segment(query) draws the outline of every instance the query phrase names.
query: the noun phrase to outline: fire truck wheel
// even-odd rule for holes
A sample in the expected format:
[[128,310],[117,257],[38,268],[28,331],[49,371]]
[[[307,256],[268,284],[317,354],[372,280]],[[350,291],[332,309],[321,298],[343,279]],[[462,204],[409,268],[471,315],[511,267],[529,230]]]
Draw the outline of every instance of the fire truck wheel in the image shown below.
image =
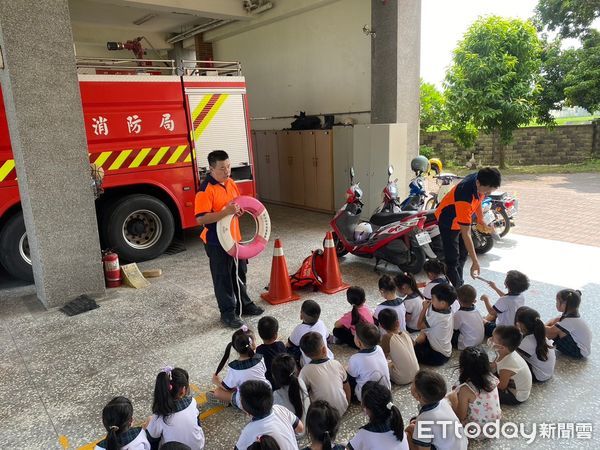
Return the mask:
[[0,263],[11,276],[26,281],[33,282],[34,280],[29,248],[24,221],[23,215],[19,213],[10,218],[3,227],[0,233]]
[[140,194],[136,194],[127,196],[115,203],[113,208],[104,217],[103,226],[108,247],[116,252],[121,260],[128,262],[140,262],[158,257],[167,249],[171,242],[175,231],[175,224],[173,216],[169,208],[160,200],[152,196]]

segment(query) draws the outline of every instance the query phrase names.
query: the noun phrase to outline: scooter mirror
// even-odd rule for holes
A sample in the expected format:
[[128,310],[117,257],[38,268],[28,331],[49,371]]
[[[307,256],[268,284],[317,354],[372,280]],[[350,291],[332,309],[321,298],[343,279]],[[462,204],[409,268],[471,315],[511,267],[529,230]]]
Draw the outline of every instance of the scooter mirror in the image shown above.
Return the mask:
[[388,175],[391,176],[393,174],[394,170],[393,166],[391,164],[388,168]]
[[355,168],[351,167],[350,172],[350,181],[352,185],[353,183],[354,178],[355,174],[354,169]]

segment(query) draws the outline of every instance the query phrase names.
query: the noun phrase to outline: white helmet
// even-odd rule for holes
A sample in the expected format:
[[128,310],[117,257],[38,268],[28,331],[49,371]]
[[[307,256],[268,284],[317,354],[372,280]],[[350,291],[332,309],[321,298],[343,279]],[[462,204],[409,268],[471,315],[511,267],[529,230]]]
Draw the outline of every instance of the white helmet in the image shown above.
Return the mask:
[[367,222],[360,222],[354,230],[354,242],[363,242],[367,240],[371,234],[373,230],[371,224]]

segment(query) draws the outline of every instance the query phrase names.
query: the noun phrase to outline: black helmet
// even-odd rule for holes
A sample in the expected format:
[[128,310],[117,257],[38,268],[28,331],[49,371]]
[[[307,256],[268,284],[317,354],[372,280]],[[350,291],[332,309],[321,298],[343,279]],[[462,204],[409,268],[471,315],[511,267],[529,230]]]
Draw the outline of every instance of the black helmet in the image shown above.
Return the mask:
[[411,170],[416,173],[425,173],[428,171],[429,167],[429,162],[427,158],[424,156],[420,155],[412,159],[411,164]]

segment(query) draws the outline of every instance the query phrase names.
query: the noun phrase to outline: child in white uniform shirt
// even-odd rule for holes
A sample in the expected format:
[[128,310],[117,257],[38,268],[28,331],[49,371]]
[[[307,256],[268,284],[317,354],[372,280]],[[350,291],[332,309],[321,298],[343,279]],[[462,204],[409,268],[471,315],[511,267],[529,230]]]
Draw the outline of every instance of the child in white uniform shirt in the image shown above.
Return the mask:
[[296,362],[292,356],[288,354],[279,354],[273,359],[272,368],[272,372],[274,380],[274,390],[273,395],[275,404],[284,406],[292,412],[305,424],[306,413],[310,404],[310,400],[306,386],[304,382],[298,378]]
[[277,442],[280,450],[298,450],[295,432],[301,434],[304,430],[304,426],[300,419],[285,407],[273,404],[273,395],[270,387],[265,381],[251,380],[243,383],[239,390],[241,407],[252,419],[243,429],[235,446],[235,450],[245,450],[255,442],[260,436],[269,435]]
[[452,346],[461,350],[470,347],[479,345],[483,343],[485,331],[483,318],[475,306],[477,294],[476,290],[470,285],[464,283],[457,291],[457,302],[459,305],[459,310],[455,311],[453,316],[454,330],[452,341]]
[[184,369],[178,368],[165,367],[157,376],[155,385],[153,406],[152,404],[153,415],[147,427],[147,432],[152,439],[159,441],[159,447],[168,442],[179,442],[187,445],[193,450],[200,450],[204,448],[205,440],[204,434],[200,424],[199,413],[196,401],[190,394],[189,387],[189,375]]
[[406,330],[411,333],[419,331],[418,326],[418,322],[422,307],[423,296],[418,287],[415,279],[412,274],[404,273],[399,273],[394,279],[398,294],[404,297],[404,305],[406,312]]
[[301,351],[300,346],[300,342],[303,336],[309,332],[317,332],[322,336],[323,342],[327,350],[327,357],[334,360],[334,355],[327,347],[327,341],[329,333],[323,321],[319,319],[321,313],[321,309],[318,303],[313,300],[306,300],[301,304],[300,318],[303,322],[296,326],[288,339],[287,345],[288,351],[293,355],[300,366],[310,362],[310,358]]
[[[423,297],[427,300],[431,300],[431,289],[436,285],[442,283],[450,283],[446,276],[446,265],[442,262],[438,260],[433,259],[429,259],[424,263],[423,268],[426,274],[430,281],[427,283],[423,289]],[[453,312],[458,309],[458,305],[453,304]]]
[[428,370],[421,370],[417,374],[411,387],[412,396],[421,404],[418,416],[412,419],[406,430],[411,450],[427,449],[435,447],[436,450],[466,450],[468,445],[468,439],[464,437],[462,425],[453,410],[449,402],[446,398],[446,383],[441,374]]
[[514,326],[498,326],[495,329],[491,338],[491,344],[498,355],[495,361],[492,365],[496,370],[499,381],[498,390],[501,404],[517,405],[527,400],[530,395],[532,384],[532,376],[529,367],[525,361],[516,351],[522,339],[521,334],[518,328]]
[[409,450],[408,439],[404,430],[403,418],[398,408],[393,403],[391,391],[386,387],[374,381],[368,381],[363,388],[363,393],[362,406],[369,419],[369,423],[359,429],[357,433],[350,441],[346,448],[350,450],[369,450],[374,449],[397,450]]
[[373,316],[376,325],[379,325],[379,314],[382,310],[387,309],[394,310],[397,314],[401,332],[402,331],[406,331],[406,310],[404,304],[404,300],[396,295],[396,286],[392,277],[386,274],[381,277],[378,282],[378,285],[380,293],[385,300],[376,307]]
[[302,450],[345,450],[346,446],[339,444],[335,444],[336,437],[339,429],[341,416],[336,409],[331,406],[328,402],[322,400],[318,400],[310,404],[312,405],[308,409],[305,426],[307,435],[310,437],[311,445]]
[[579,359],[590,356],[591,350],[592,333],[587,323],[579,316],[579,307],[581,300],[581,291],[570,289],[565,289],[558,292],[556,298],[556,308],[563,315],[550,321],[546,325],[546,335],[549,339],[553,339],[555,347],[563,354]]
[[146,431],[140,427],[130,428],[133,418],[133,407],[129,399],[122,397],[115,397],[103,408],[102,415],[103,424],[107,431],[107,435],[105,439],[96,444],[95,450],[150,450],[151,445],[147,437]]
[[[245,325],[240,329],[233,333],[232,340],[227,346],[223,357],[217,368],[212,380],[217,387],[213,393],[212,393],[218,400],[229,403],[241,409],[241,404],[239,398],[236,394],[239,387],[242,383],[248,380],[256,380],[263,381],[270,386],[270,384],[266,378],[266,367],[263,356],[255,353],[256,345],[254,335]],[[223,381],[218,375],[229,359],[231,348],[234,348],[239,354],[240,358],[228,364],[228,371]]]
[[380,332],[378,327],[373,324],[363,323],[359,323],[356,329],[355,344],[359,348],[359,352],[350,357],[347,372],[350,377],[349,381],[351,385],[355,384],[354,393],[358,401],[361,402],[361,394],[363,385],[368,381],[375,381],[390,389],[391,387],[389,368],[387,360],[381,348],[378,344],[380,340]]
[[542,382],[549,380],[553,376],[556,359],[555,350],[550,341],[547,340],[545,333],[545,326],[540,317],[539,313],[531,308],[524,306],[517,310],[515,318],[515,324],[524,336],[517,351],[525,360],[531,369],[533,381]]
[[415,353],[419,362],[422,364],[437,366],[444,364],[449,360],[452,353],[453,317],[452,318],[451,305],[456,301],[456,292],[454,288],[451,284],[437,284],[432,290],[432,301],[423,301],[423,309],[419,317],[419,327],[422,331],[415,340]]
[[489,315],[485,319],[485,335],[489,337],[496,326],[505,325],[514,325],[514,320],[516,311],[519,307],[524,306],[525,300],[523,293],[529,288],[530,284],[528,277],[524,274],[515,270],[511,270],[507,272],[504,284],[509,293],[502,292],[492,280],[488,284],[500,297],[493,306],[488,296],[484,294],[481,298],[485,305]]

